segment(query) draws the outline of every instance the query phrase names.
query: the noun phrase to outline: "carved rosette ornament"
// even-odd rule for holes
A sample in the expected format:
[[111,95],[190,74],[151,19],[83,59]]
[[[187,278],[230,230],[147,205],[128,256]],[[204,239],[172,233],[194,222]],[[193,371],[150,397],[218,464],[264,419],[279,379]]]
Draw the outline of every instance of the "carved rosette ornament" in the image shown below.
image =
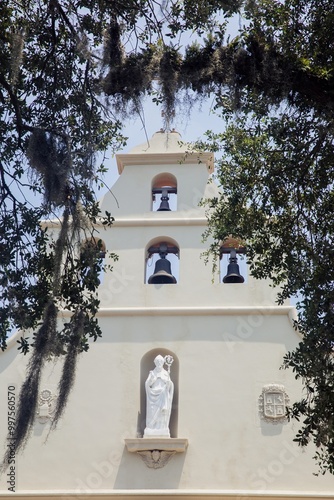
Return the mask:
[[55,407],[56,399],[52,393],[50,389],[45,389],[40,392],[38,399],[38,404],[37,413],[36,417],[39,422],[43,424],[50,420],[53,416],[55,412]]
[[267,422],[275,424],[282,423],[286,422],[286,408],[289,403],[289,398],[285,391],[284,385],[273,384],[263,386],[262,393],[259,398],[259,411],[262,419]]

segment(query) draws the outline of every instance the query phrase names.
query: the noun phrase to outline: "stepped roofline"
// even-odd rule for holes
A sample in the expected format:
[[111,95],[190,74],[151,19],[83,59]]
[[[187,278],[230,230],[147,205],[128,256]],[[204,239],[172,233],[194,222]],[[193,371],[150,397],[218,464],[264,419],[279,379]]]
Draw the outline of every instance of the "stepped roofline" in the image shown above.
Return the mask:
[[181,143],[181,135],[176,130],[167,131],[161,130],[153,134],[150,140],[131,149],[129,153],[117,154],[116,157],[119,175],[126,165],[145,165],[149,163],[165,164],[182,163],[186,164],[195,163],[205,163],[210,174],[214,171],[214,157],[213,153],[203,152],[199,153],[192,151],[189,143]]

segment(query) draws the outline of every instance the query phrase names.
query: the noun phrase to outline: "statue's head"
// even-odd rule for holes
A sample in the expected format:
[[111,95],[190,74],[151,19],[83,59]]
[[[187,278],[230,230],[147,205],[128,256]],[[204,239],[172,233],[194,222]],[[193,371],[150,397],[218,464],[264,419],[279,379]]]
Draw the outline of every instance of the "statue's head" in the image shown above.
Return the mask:
[[162,367],[164,364],[165,360],[163,356],[161,355],[157,355],[154,360],[155,365],[158,367]]

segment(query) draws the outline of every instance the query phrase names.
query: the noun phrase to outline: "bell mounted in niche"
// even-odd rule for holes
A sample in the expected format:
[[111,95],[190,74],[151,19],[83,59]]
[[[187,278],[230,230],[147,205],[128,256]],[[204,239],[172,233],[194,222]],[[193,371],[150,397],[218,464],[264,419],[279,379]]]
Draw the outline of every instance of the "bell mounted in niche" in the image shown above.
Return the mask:
[[148,280],[148,284],[177,284],[176,278],[172,274],[170,261],[165,257],[170,253],[178,254],[178,247],[170,246],[166,243],[160,243],[159,246],[153,246],[148,249],[149,257],[155,253],[159,253],[160,259],[156,260],[154,273],[150,276]]
[[161,202],[159,207],[156,211],[171,211],[171,209],[169,205],[169,194],[175,194],[177,193],[177,189],[173,187],[169,186],[163,186],[162,187],[152,188],[152,193],[154,199],[156,194],[161,194]]
[[240,273],[238,262],[238,260],[236,254],[237,253],[235,248],[231,248],[231,249],[226,251],[226,249],[220,253],[228,253],[230,254],[228,267],[227,268],[227,273],[224,277],[223,279],[223,283],[244,283],[244,278]]
[[162,191],[161,198],[161,202],[160,206],[157,211],[169,211],[172,209],[170,209],[168,201],[169,201],[168,191],[167,189],[163,189]]

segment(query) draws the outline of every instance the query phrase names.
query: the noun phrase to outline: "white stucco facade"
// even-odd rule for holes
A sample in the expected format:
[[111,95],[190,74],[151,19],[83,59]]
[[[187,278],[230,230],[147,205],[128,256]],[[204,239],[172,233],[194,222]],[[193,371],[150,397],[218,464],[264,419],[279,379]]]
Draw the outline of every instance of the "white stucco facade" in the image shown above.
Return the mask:
[[[208,182],[213,165],[211,155],[187,155],[177,132],[157,132],[148,145],[139,146],[129,153],[118,155],[119,179],[101,203],[101,208],[112,213],[116,223],[108,230],[101,228],[100,235],[108,250],[120,255],[112,273],[103,276],[100,293],[101,305],[99,316],[103,337],[91,345],[89,352],[80,356],[75,385],[59,428],[48,435],[50,422],[41,423],[37,417],[34,430],[24,452],[16,457],[16,498],[28,498],[161,498],[280,499],[332,498],[334,494],[334,479],[331,475],[317,477],[312,448],[303,451],[292,442],[298,427],[296,422],[275,422],[261,417],[261,395],[265,386],[282,387],[292,403],[301,396],[301,387],[289,371],[280,370],[284,354],[295,347],[301,339],[292,326],[294,308],[287,304],[279,307],[275,303],[275,293],[268,282],[248,278],[244,284],[223,284],[218,275],[212,276],[211,264],[205,265],[202,255],[208,245],[201,240],[206,227],[205,209],[198,206],[200,198],[216,195],[215,185]],[[175,389],[170,426],[171,438],[150,445],[143,437],[145,406],[144,382],[155,354],[173,354],[171,374]],[[147,249],[161,240],[179,247],[177,284],[150,285],[145,282]],[[1,443],[6,443],[7,401],[8,387],[14,387],[17,396],[24,377],[25,358],[16,351],[16,336],[10,340],[8,350],[0,354]],[[177,209],[169,212],[152,211],[152,182],[159,176],[177,179]],[[59,366],[50,361],[41,387],[56,396]],[[0,477],[0,497],[8,498],[14,494],[8,490],[8,476]],[[162,463],[170,451],[177,451],[164,466],[152,454],[152,450],[159,450]]]

